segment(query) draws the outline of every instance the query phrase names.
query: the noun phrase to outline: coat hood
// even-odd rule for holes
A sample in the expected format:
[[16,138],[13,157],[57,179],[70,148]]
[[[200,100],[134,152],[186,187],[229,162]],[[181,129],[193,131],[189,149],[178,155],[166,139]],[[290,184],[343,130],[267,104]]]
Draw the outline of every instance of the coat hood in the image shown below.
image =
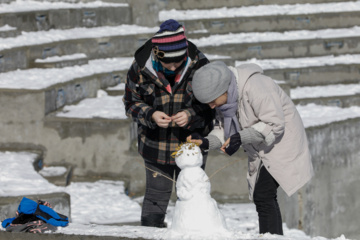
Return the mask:
[[[257,73],[263,74],[263,70],[262,69],[259,65],[252,63],[246,63],[248,64],[243,64],[236,67],[232,67],[230,66],[229,68],[234,74],[237,80],[238,86],[241,91],[244,87],[244,86],[249,78],[253,75]],[[239,97],[241,98],[242,97],[241,95],[243,94],[239,93]]]

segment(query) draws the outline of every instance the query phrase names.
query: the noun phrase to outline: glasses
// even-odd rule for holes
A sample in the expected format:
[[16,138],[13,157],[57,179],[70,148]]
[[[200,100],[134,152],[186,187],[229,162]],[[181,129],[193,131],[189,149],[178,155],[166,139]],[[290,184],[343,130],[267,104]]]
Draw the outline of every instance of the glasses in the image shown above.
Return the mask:
[[154,54],[159,58],[161,59],[165,57],[165,52],[164,51],[160,51],[158,47],[159,46],[155,46],[153,49]]

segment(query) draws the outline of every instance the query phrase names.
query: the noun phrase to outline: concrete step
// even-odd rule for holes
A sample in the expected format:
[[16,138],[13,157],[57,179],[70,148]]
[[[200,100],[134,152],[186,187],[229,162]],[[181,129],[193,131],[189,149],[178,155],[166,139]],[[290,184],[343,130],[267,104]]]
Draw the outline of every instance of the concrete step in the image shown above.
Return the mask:
[[31,1],[25,4],[18,2],[14,2],[1,5],[0,16],[0,24],[8,24],[19,29],[21,31],[46,31],[50,29],[68,29],[78,27],[116,26],[120,24],[129,24],[132,22],[131,15],[131,9],[128,4],[108,3],[99,2],[79,3],[67,3],[61,2],[59,3],[40,2]]
[[360,48],[358,47],[360,40],[360,27],[355,26],[351,28],[335,29],[324,29],[311,31],[307,30],[289,31],[283,33],[277,32],[268,32],[260,33],[256,32],[250,33],[246,33],[215,35],[198,39],[191,39],[199,48],[203,52],[210,54],[218,54],[230,56],[234,59],[238,60],[242,60],[254,58],[260,59],[271,58],[283,58],[306,57],[326,55],[332,54],[336,55],[343,54],[353,54],[360,53]]
[[29,67],[42,68],[60,68],[72,66],[77,65],[81,65],[88,64],[88,59],[86,55],[87,54],[83,54],[79,53],[77,54],[68,55],[62,56],[56,56],[50,57],[43,59],[36,59],[32,65]]
[[360,83],[355,84],[340,84],[324,86],[302,87],[298,87],[290,90],[290,95],[294,103],[298,105],[306,105],[312,103],[314,103],[318,105],[335,106],[344,108],[348,108],[352,106],[360,106]]
[[123,83],[121,83],[113,87],[106,88],[105,90],[109,96],[115,96],[124,95],[125,91],[125,84]]
[[[122,79],[121,71],[128,68],[131,64],[132,58],[118,58],[114,59],[108,59],[92,60],[87,64],[80,66],[67,67],[60,69],[38,69],[20,70],[12,72],[0,73],[0,98],[8,103],[1,106],[2,110],[8,113],[7,117],[4,116],[3,120],[10,121],[21,119],[25,119],[37,121],[41,119],[47,114],[60,108],[67,104],[72,104],[89,97],[95,97],[99,89],[117,85]],[[25,114],[21,116],[18,114]]]
[[10,39],[0,39],[0,56],[2,56],[0,64],[0,72],[4,72],[19,69],[25,69],[29,68],[35,59],[42,59],[53,56],[70,55],[76,53],[83,53],[87,55],[89,59],[93,59],[124,56],[133,56],[134,52],[158,29],[157,27],[151,28],[132,25],[123,25],[115,27],[83,28],[78,28],[67,30],[52,30],[45,32],[33,32],[27,33],[23,32],[20,36]]
[[70,184],[74,167],[72,164],[68,163],[52,163],[48,165],[44,165],[44,167],[38,173],[51,183],[57,186],[67,186]]
[[0,0],[0,4],[10,3],[11,2],[16,1],[14,0]]
[[273,78],[274,79],[283,80],[293,88],[300,86],[310,86],[346,83],[359,83],[360,79],[360,55],[355,54],[337,55],[330,55],[315,57],[293,58],[269,59],[249,59],[245,61],[235,61],[236,66],[247,63],[255,63],[262,67],[265,74]]
[[286,31],[291,30],[313,30],[327,28],[345,28],[360,25],[360,2],[339,2],[335,3],[304,4],[286,5],[262,5],[249,7],[233,8],[218,8],[206,10],[185,10],[181,11],[173,10],[160,12],[159,17],[161,21],[171,18],[177,19],[183,23],[188,33],[188,36],[193,37],[191,33],[207,35],[243,32]]
[[21,34],[20,33],[16,28],[15,28],[8,25],[3,25],[5,26],[0,27],[0,38],[8,38],[15,37]]
[[[253,6],[262,5],[271,5],[276,4],[280,5],[289,4],[296,4],[300,2],[297,0],[273,0],[269,1],[265,0],[225,0],[221,1],[213,0],[199,0],[195,1],[189,0],[164,0],[165,4],[164,5],[167,10],[176,9],[180,10],[195,9],[206,9],[226,7],[230,8],[231,7]],[[339,2],[339,0],[302,0],[301,3],[314,3],[335,2]],[[352,0],[344,0],[341,2],[347,2]]]

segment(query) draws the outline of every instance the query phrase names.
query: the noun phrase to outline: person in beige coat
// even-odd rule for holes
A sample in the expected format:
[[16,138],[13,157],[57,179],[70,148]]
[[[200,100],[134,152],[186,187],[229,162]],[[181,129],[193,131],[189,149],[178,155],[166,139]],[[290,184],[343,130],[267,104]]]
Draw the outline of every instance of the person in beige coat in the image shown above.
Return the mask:
[[217,113],[215,128],[204,138],[196,134],[189,136],[188,140],[200,144],[201,148],[205,150],[219,149],[231,156],[241,145],[248,156],[248,170],[247,177],[249,189],[249,198],[254,201],[259,218],[259,232],[283,235],[281,214],[277,199],[277,189],[279,184],[289,197],[307,183],[313,175],[313,168],[305,130],[300,116],[295,106],[289,97],[271,78],[264,75],[262,70],[257,64],[244,64],[235,68],[226,66],[225,63],[217,61],[204,66],[195,73],[193,79],[193,93],[200,102],[209,104],[211,108],[215,108]]

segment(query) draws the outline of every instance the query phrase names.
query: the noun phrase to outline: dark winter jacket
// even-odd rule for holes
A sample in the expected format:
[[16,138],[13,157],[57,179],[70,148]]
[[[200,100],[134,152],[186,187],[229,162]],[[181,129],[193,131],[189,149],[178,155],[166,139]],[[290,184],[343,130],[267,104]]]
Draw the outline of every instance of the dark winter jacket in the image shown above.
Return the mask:
[[[208,105],[198,102],[194,97],[192,90],[192,78],[195,71],[205,64],[209,63],[208,59],[199,51],[195,45],[188,41],[189,58],[183,74],[181,80],[173,85],[170,93],[165,88],[169,83],[159,79],[155,71],[152,67],[151,57],[152,45],[150,40],[135,52],[135,59],[128,72],[124,96],[123,101],[125,105],[126,114],[138,123],[138,152],[146,159],[154,161],[160,164],[175,164],[174,158],[170,156],[175,150],[179,143],[186,141],[186,137],[193,132],[197,132],[204,136],[206,136],[212,128],[212,120],[214,116],[214,112]],[[151,117],[155,111],[161,111],[171,116],[181,111],[185,111],[189,117],[189,121],[187,125],[183,127],[179,127],[174,123],[170,123],[168,128],[164,128],[158,127]]]

